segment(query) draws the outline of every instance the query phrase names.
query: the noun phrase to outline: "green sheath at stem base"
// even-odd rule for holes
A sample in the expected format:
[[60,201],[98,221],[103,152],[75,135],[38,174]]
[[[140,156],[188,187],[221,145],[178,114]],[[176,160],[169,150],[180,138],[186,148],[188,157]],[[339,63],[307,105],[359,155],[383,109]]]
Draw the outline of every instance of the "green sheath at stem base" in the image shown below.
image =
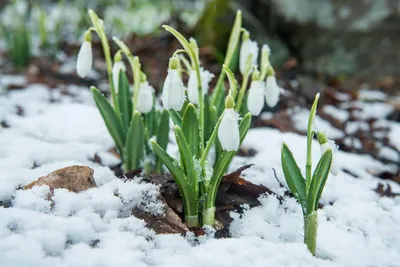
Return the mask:
[[317,211],[313,211],[312,213],[305,215],[304,216],[304,242],[307,246],[312,255],[315,256],[316,250],[317,227],[318,226]]
[[214,226],[215,222],[215,213],[216,209],[217,208],[214,207],[210,208],[203,210],[203,225],[207,225]]
[[199,225],[199,220],[197,215],[193,215],[195,216],[185,216],[185,221],[188,228],[194,227],[198,227]]

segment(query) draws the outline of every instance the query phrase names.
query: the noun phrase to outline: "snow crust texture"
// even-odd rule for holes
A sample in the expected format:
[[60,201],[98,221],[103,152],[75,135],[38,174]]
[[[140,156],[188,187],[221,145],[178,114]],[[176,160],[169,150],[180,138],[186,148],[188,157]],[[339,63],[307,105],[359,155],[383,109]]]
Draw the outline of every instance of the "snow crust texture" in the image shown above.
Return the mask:
[[[392,171],[393,166],[383,164],[368,156],[339,152],[337,156],[342,170],[348,170],[360,178],[355,178],[343,171],[336,177],[329,177],[322,199],[323,208],[319,212],[319,220],[317,257],[312,257],[303,243],[303,223],[300,207],[293,198],[287,197],[282,204],[274,197],[261,196],[262,206],[245,210],[243,215],[232,213],[233,220],[230,230],[233,237],[229,239],[216,239],[209,235],[194,240],[193,236],[167,235],[157,235],[145,226],[143,221],[131,215],[131,208],[138,207],[156,215],[162,213],[163,205],[158,199],[158,187],[135,180],[125,182],[115,177],[110,168],[90,161],[97,152],[107,163],[113,164],[118,161],[108,151],[113,144],[87,89],[72,87],[68,89],[74,94],[62,95],[55,88],[50,95],[48,88],[40,85],[32,85],[25,89],[11,92],[0,96],[0,121],[7,121],[11,128],[0,128],[0,267],[57,266],[64,267],[191,266],[195,267],[270,266],[361,266],[400,266],[400,198],[387,198],[378,196],[374,191],[378,183],[383,181],[370,174],[386,170]],[[256,150],[257,154],[251,158],[235,157],[231,170],[249,163],[256,164],[244,173],[245,178],[257,184],[263,184],[282,196],[285,189],[280,186],[276,179],[285,184],[280,162],[280,150],[283,140],[288,144],[303,171],[305,160],[305,137],[266,128],[251,129],[243,145]],[[76,194],[63,189],[56,189],[51,196],[49,187],[43,186],[24,191],[17,188],[57,169],[75,164],[88,166],[94,169],[94,177],[98,187]],[[313,164],[314,168],[319,158],[319,147],[316,141],[313,145]],[[393,138],[398,137],[399,125],[391,127]],[[400,192],[400,186],[387,180],[394,192]],[[375,106],[370,110],[381,110],[384,115],[388,108],[384,106]],[[17,106],[23,107],[23,116],[17,115]],[[330,124],[321,119],[321,129]],[[345,120],[345,114],[337,114]],[[173,142],[169,150],[175,150]]]

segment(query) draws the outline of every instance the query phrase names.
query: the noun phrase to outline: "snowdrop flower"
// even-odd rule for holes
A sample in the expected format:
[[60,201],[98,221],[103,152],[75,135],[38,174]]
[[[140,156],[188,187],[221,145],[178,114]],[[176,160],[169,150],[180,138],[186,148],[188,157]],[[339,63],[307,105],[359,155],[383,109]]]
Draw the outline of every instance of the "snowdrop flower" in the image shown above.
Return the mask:
[[239,63],[240,71],[242,75],[246,75],[249,70],[248,69],[247,62],[250,55],[251,57],[251,62],[250,67],[253,66],[257,66],[258,52],[259,48],[258,47],[257,42],[250,40],[249,34],[246,30],[243,34],[241,47],[240,50],[240,54]]
[[151,111],[153,106],[154,97],[153,96],[154,88],[146,81],[140,84],[138,95],[137,104],[137,110],[142,113],[147,113]]
[[228,95],[225,102],[225,108],[221,122],[218,129],[218,138],[221,144],[223,150],[230,151],[238,151],[240,143],[240,138],[238,121],[238,117],[234,109],[233,110],[234,105],[234,101],[232,95]]
[[[189,77],[188,86],[188,95],[189,101],[193,103],[194,104],[198,104],[198,84],[197,80],[196,71],[195,70],[191,70]],[[214,74],[213,74],[208,71],[201,68],[200,73],[202,86],[202,90],[203,96],[208,93],[210,81],[214,78]]]
[[114,60],[114,64],[112,70],[113,83],[115,91],[118,92],[119,86],[119,76],[121,71],[125,72],[126,71],[126,67],[123,61],[122,60],[121,52],[120,51],[115,55]]
[[265,86],[263,81],[259,80],[260,76],[260,74],[257,70],[253,72],[252,82],[250,86],[247,101],[247,108],[252,115],[254,116],[258,116],[262,110],[264,106],[264,90]]
[[86,77],[89,73],[92,68],[92,60],[93,62],[92,55],[91,35],[90,31],[87,31],[84,36],[84,41],[79,51],[77,58],[77,64],[76,66],[78,75],[82,78]]
[[266,102],[269,107],[275,107],[279,100],[280,91],[280,88],[277,83],[275,75],[271,75],[267,77],[266,82],[265,92]]
[[330,171],[333,175],[337,176],[339,171],[339,168],[338,163],[336,159],[336,155],[338,148],[338,147],[333,140],[329,140],[324,133],[320,132],[318,132],[317,137],[319,144],[320,144],[321,156],[329,149],[332,149],[332,162]]
[[178,62],[176,58],[171,58],[169,64],[168,74],[164,83],[163,89],[163,93],[162,97],[163,103],[165,109],[173,109],[178,111],[181,110],[185,100],[185,96],[184,87],[178,69]]

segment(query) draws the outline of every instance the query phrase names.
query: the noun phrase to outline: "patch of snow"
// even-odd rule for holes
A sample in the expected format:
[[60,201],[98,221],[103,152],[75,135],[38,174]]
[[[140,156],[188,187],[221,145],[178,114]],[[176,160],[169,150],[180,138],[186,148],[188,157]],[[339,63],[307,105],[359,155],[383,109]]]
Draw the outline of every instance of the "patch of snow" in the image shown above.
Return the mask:
[[380,101],[384,101],[387,99],[387,95],[384,93],[380,91],[376,90],[367,90],[363,89],[365,90],[360,90],[358,93],[358,99],[364,101],[371,101],[375,100]]
[[[337,128],[333,126],[328,122],[317,115],[315,117],[314,126],[318,131],[322,131],[326,134],[329,139],[338,139],[343,137],[344,133],[340,130]],[[308,120],[309,114],[309,110],[307,109],[301,108],[297,108],[293,110],[292,111],[292,119],[294,123],[295,128],[300,131],[306,133],[307,131]]]
[[348,111],[342,110],[334,106],[330,105],[327,105],[323,107],[323,111],[341,122],[344,122],[348,120],[349,116],[349,115]]

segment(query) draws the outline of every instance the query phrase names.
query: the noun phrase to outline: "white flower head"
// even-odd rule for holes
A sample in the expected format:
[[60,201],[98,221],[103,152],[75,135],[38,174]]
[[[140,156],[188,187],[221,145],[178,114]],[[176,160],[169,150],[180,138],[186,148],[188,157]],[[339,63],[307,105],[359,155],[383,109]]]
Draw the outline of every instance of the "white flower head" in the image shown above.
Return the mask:
[[84,78],[88,75],[92,68],[93,61],[92,54],[92,45],[90,41],[84,41],[79,51],[77,58],[77,64],[76,66],[78,75],[82,78]]
[[119,88],[119,76],[121,71],[125,72],[126,71],[126,67],[123,61],[118,61],[116,62],[115,62],[112,69],[113,83],[115,91],[118,92]]
[[221,144],[222,149],[228,151],[238,151],[240,143],[240,138],[238,120],[238,116],[233,108],[226,108],[222,116],[223,116],[220,124],[218,130],[218,138]]
[[186,98],[183,83],[177,68],[178,64],[177,60],[171,57],[169,65],[168,74],[164,83],[163,90],[162,98],[163,104],[165,109],[173,109],[178,111],[181,110]]
[[332,162],[330,171],[333,175],[337,176],[339,172],[339,167],[338,163],[336,159],[336,155],[338,150],[338,147],[333,140],[329,140],[325,135],[324,133],[318,131],[317,138],[320,144],[321,156],[328,150],[331,149],[332,151]]
[[153,106],[154,96],[154,88],[146,81],[141,83],[139,89],[136,109],[140,112],[143,113],[147,113],[151,111]]
[[273,74],[272,76],[268,76],[266,80],[265,95],[267,105],[272,108],[273,107],[278,103],[280,94],[280,88],[277,83],[276,78]]
[[246,70],[248,58],[251,54],[251,66],[257,66],[259,48],[257,42],[255,41],[250,40],[247,35],[247,37],[244,37],[244,39],[241,45],[240,51],[239,66],[241,74],[244,75],[246,74]]
[[247,101],[247,108],[252,115],[254,116],[258,116],[261,112],[264,106],[264,99],[265,85],[263,81],[259,80],[253,80],[250,86]]
[[[188,100],[194,104],[198,104],[198,84],[196,72],[195,70],[191,70],[189,77],[188,86]],[[202,86],[202,90],[203,96],[207,94],[209,89],[209,85],[210,81],[214,78],[214,74],[213,74],[207,70],[204,70],[202,67],[200,70],[200,74]]]

